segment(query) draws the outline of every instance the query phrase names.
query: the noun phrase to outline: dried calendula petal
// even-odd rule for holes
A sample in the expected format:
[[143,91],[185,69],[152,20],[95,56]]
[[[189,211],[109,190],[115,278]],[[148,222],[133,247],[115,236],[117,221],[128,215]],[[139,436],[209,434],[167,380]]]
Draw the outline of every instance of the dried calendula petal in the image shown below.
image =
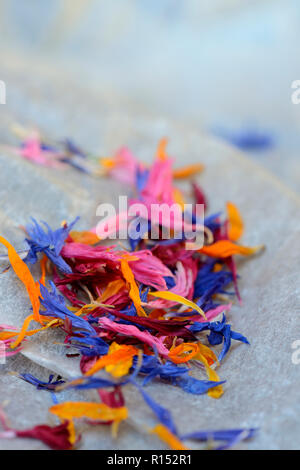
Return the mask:
[[73,402],[69,401],[71,402],[66,402],[55,405],[50,408],[49,411],[57,416],[61,419],[66,420],[72,420],[76,418],[86,418],[94,420],[111,421],[120,421],[126,419],[128,416],[128,412],[126,407],[112,408],[102,403],[88,402]]
[[147,316],[144,310],[141,305],[141,301],[140,296],[139,289],[137,285],[132,271],[130,267],[127,259],[121,259],[121,270],[124,278],[128,284],[129,286],[129,296],[132,300],[139,316]]
[[199,250],[199,252],[208,256],[216,258],[226,258],[235,255],[240,255],[247,256],[252,255],[262,250],[265,247],[262,245],[254,247],[249,247],[236,244],[228,240],[220,240],[210,245],[205,246]]
[[166,147],[168,143],[168,139],[166,138],[162,138],[159,142],[157,150],[157,158],[161,160],[165,160],[169,157],[168,156],[166,152]]
[[127,419],[128,415],[127,407],[119,407],[113,408],[103,403],[85,402],[66,402],[52,406],[49,411],[59,417],[63,421],[69,421],[69,425],[68,427],[70,435],[70,443],[74,444],[76,440],[75,429],[73,419],[85,418],[98,421],[113,422],[113,432],[116,433],[118,425],[121,421]]
[[74,242],[90,245],[93,245],[99,242],[99,240],[98,236],[94,233],[87,231],[70,231],[70,236]]
[[16,348],[22,341],[26,335],[27,330],[31,321],[34,320],[34,316],[32,315],[30,315],[25,318],[25,319],[20,332],[19,333],[17,339],[9,346],[12,348]]
[[[220,382],[220,379],[217,373],[210,367],[212,363],[218,362],[217,358],[211,349],[204,345],[198,343],[199,349],[197,353],[193,358],[195,360],[201,361],[205,368],[208,377],[210,381]],[[209,389],[207,393],[210,397],[215,398],[220,398],[224,393],[222,385],[215,386],[216,387]]]
[[119,345],[113,342],[109,349],[109,353],[113,354],[115,352],[121,350],[122,354],[118,359],[111,363],[106,365],[105,370],[109,373],[114,377],[119,378],[117,377],[122,377],[128,374],[133,363],[133,358],[139,354],[139,350],[133,346]]
[[43,327],[37,329],[31,330],[27,330],[28,327],[33,318],[32,314],[25,319],[23,326],[20,332],[14,331],[15,332],[9,331],[0,332],[0,340],[3,340],[12,338],[16,336],[18,336],[17,342],[11,344],[11,347],[15,347],[25,338],[23,337],[32,336],[39,332],[44,330],[50,327],[56,327],[62,324],[56,319],[51,321],[46,325]]
[[42,274],[39,282],[43,285],[45,286],[46,271],[47,257],[45,253],[40,261],[41,270]]
[[182,192],[177,188],[174,188],[173,193],[174,202],[179,205],[182,210],[184,210],[184,205],[185,203]]
[[203,171],[204,167],[204,165],[200,164],[192,164],[194,165],[189,165],[176,169],[173,170],[173,177],[176,179],[184,179]]
[[[236,243],[243,232],[243,222],[238,209],[231,201],[227,203],[227,221],[223,217],[221,212],[210,215],[206,214],[201,224],[197,223],[197,203],[206,205],[206,198],[201,188],[193,181],[193,203],[187,208],[184,204],[185,193],[174,185],[174,180],[192,177],[204,169],[201,164],[188,165],[174,170],[173,163],[166,150],[167,139],[163,138],[159,143],[153,164],[149,167],[141,162],[125,147],[118,150],[113,159],[102,159],[103,173],[130,187],[132,196],[128,207],[110,215],[95,228],[84,231],[72,231],[77,218],[69,225],[64,221],[59,229],[53,230],[47,223],[34,220],[26,227],[29,250],[24,262],[33,264],[39,261],[38,254],[42,253],[40,283],[35,283],[27,266],[4,238],[0,240],[8,249],[8,256],[15,271],[28,290],[34,313],[26,318],[21,330],[5,323],[0,324],[0,340],[6,347],[0,351],[1,358],[18,354],[22,347],[16,348],[21,342],[48,328],[59,328],[66,335],[64,342],[68,356],[82,356],[79,361],[81,374],[71,381],[49,378],[48,382],[26,373],[16,375],[37,387],[56,392],[73,389],[82,391],[96,390],[102,402],[67,402],[54,405],[49,410],[63,422],[60,426],[49,430],[43,426],[25,431],[28,436],[38,436],[45,431],[47,435],[44,441],[51,446],[52,436],[63,431],[61,447],[69,448],[76,444],[75,419],[84,418],[87,424],[111,424],[111,431],[115,437],[120,422],[128,417],[128,413],[122,393],[127,384],[137,389],[160,423],[152,431],[173,449],[186,450],[175,423],[169,410],[145,392],[144,386],[152,380],[161,380],[168,391],[168,387],[179,387],[188,394],[198,395],[207,394],[215,399],[223,395],[222,383],[215,369],[229,352],[233,341],[249,344],[247,338],[232,328],[225,315],[231,307],[226,295],[239,296],[237,283],[238,275],[234,255],[251,255],[263,248],[243,246]],[[63,144],[44,142],[40,136],[37,141],[26,143],[26,152],[36,149],[39,156],[50,158],[47,148],[78,170],[87,172],[92,163],[84,164],[91,156],[96,167],[98,158],[83,151],[67,138]],[[113,245],[104,245],[103,240],[117,235],[131,223],[128,239],[130,249],[120,240]],[[206,246],[187,240],[186,231],[193,230],[204,232]],[[213,436],[224,437],[227,447],[236,442],[237,430],[233,433],[213,431]],[[129,209],[137,203],[148,211],[135,217]],[[209,433],[198,431],[189,435],[201,440],[208,440]],[[207,371],[205,379],[195,377],[193,367]],[[43,324],[38,328],[28,330],[31,321],[43,319]],[[154,205],[159,205],[161,211],[156,219],[151,210]],[[199,334],[204,334],[210,347],[199,342]],[[174,203],[179,204],[180,210],[171,218]],[[98,243],[96,232],[101,234],[102,242]],[[227,291],[234,283],[235,293]],[[214,345],[218,350],[218,359],[213,349]],[[0,259],[8,259],[5,253]],[[15,349],[7,352],[7,346]],[[162,211],[161,204],[168,210]],[[45,334],[38,337],[43,341]]]
[[227,207],[228,221],[228,236],[231,241],[236,241],[241,237],[243,233],[244,227],[243,221],[240,213],[237,207],[231,202],[227,202],[226,209]]
[[195,310],[201,315],[205,318],[206,318],[204,311],[196,304],[193,302],[189,300],[184,298],[184,297],[169,291],[157,291],[155,292],[149,292],[149,295],[163,299],[173,301],[187,306]]
[[101,297],[101,302],[105,302],[107,299],[116,294],[123,288],[124,288],[125,284],[123,280],[122,279],[118,279],[114,281],[111,281],[107,286]]
[[179,364],[184,363],[192,359],[198,352],[199,354],[199,348],[197,344],[195,343],[183,343],[175,347],[170,350],[169,357],[174,363]]
[[91,376],[98,371],[106,367],[106,371],[111,373],[115,377],[120,377],[127,374],[132,364],[133,357],[138,354],[138,349],[132,346],[123,345],[119,345],[115,342],[110,346],[108,354],[103,356],[96,361],[93,365],[86,373],[87,376]]

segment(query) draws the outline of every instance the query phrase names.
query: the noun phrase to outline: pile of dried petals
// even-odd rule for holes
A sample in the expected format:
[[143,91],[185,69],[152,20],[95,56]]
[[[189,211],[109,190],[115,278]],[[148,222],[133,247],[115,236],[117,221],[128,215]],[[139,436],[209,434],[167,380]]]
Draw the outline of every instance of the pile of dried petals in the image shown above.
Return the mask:
[[[68,449],[76,445],[80,437],[76,435],[75,419],[84,419],[89,423],[111,424],[114,436],[121,422],[127,419],[129,412],[126,407],[122,389],[128,384],[133,385],[157,418],[158,424],[151,431],[173,449],[186,449],[183,441],[192,439],[210,443],[220,441],[219,448],[226,448],[254,435],[256,429],[241,429],[198,431],[182,436],[174,424],[171,413],[153,400],[144,389],[150,381],[161,380],[166,386],[179,387],[188,394],[206,394],[215,399],[222,396],[224,381],[220,379],[216,370],[230,349],[232,340],[248,344],[248,339],[232,329],[225,316],[231,307],[230,297],[235,295],[240,299],[234,255],[247,256],[256,253],[261,247],[246,247],[236,243],[243,232],[243,221],[234,203],[227,203],[227,217],[223,222],[220,213],[206,216],[204,220],[205,243],[202,249],[188,250],[184,239],[151,239],[143,234],[137,239],[129,239],[130,248],[126,249],[117,245],[105,246],[92,229],[82,232],[72,230],[76,220],[55,230],[34,220],[26,227],[28,251],[23,260],[7,240],[1,237],[0,241],[8,250],[8,257],[12,267],[27,289],[33,312],[25,320],[21,329],[7,325],[0,325],[0,340],[6,344],[6,355],[17,354],[30,337],[47,328],[59,328],[66,333],[65,344],[81,355],[80,365],[82,376],[70,381],[50,377],[49,382],[43,382],[29,374],[24,373],[20,377],[38,388],[51,391],[55,404],[48,410],[62,422],[55,427],[44,425],[18,432],[8,427],[3,412],[1,416],[3,430],[0,434],[1,438],[28,437],[40,439],[51,447]],[[202,170],[202,164],[174,170],[163,139],[159,145],[153,165],[149,167],[137,161],[128,149],[122,148],[113,159],[101,159],[102,170],[109,176],[130,185],[134,191],[135,197],[132,202],[140,201],[146,204],[184,202],[183,193],[172,184],[175,179],[187,178]],[[63,158],[55,150],[40,142],[36,136],[25,142],[20,151],[27,159],[34,154],[37,163],[58,162]],[[97,389],[100,402],[57,402],[57,395],[61,389]],[[194,203],[207,205],[202,189],[193,181]],[[40,259],[42,275],[39,282],[33,280],[29,267]],[[67,140],[68,153],[82,157],[86,154]],[[196,378],[192,371],[201,371],[208,377]],[[225,290],[233,282],[235,293]],[[32,322],[40,324],[30,329]]]

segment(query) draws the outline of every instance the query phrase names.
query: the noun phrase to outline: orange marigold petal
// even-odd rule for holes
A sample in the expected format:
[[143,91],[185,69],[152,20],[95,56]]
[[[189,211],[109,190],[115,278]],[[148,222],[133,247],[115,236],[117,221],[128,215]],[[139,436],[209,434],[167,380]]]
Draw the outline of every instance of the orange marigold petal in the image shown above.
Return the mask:
[[71,231],[70,234],[71,237],[74,242],[90,245],[93,245],[99,242],[99,237],[94,233],[87,231]]
[[189,165],[176,169],[173,170],[173,177],[176,179],[184,179],[203,171],[204,167],[204,165],[200,164],[192,164],[194,165]]
[[[86,372],[85,376],[90,376],[97,372],[105,367],[115,366],[121,363],[128,363],[131,359],[131,363],[129,366],[128,371],[131,365],[133,357],[138,353],[138,349],[133,346],[129,345],[130,346],[124,345],[117,345],[117,343],[112,343],[109,349],[109,353],[99,358],[87,372]],[[114,369],[110,369],[109,372]]]
[[157,150],[157,155],[158,159],[162,160],[166,160],[168,157],[167,153],[166,152],[166,147],[168,143],[168,139],[166,138],[162,138],[159,142]]
[[220,240],[210,245],[200,248],[199,252],[208,256],[218,258],[226,258],[237,254],[247,256],[254,254],[261,250],[264,246],[262,245],[254,247],[249,247],[236,244],[228,240]]
[[0,236],[0,241],[8,250],[8,257],[14,271],[21,281],[25,286],[29,296],[32,305],[33,311],[33,316],[35,320],[39,322],[41,321],[39,313],[40,303],[39,297],[40,295],[40,289],[36,284],[34,280],[28,267],[20,257],[13,246],[3,237]]
[[124,278],[128,284],[129,288],[129,296],[132,300],[139,316],[147,316],[144,310],[141,305],[141,301],[138,287],[135,280],[133,273],[130,267],[127,259],[121,259],[121,270]]
[[46,269],[47,257],[45,253],[40,261],[41,271],[42,275],[41,273],[40,283],[45,286]]
[[66,420],[72,420],[76,418],[80,418],[84,417],[90,419],[96,420],[111,421],[119,421],[128,418],[128,412],[126,407],[111,408],[107,405],[102,403],[84,402],[65,402],[53,406],[48,410],[57,416],[61,419]]
[[228,222],[228,235],[229,239],[233,241],[237,241],[242,235],[243,234],[244,226],[242,218],[240,213],[238,209],[233,203],[229,202],[227,202],[226,208],[227,206]]
[[193,358],[193,357],[199,353],[199,349],[198,344],[194,343],[183,343],[170,350],[169,357],[171,361],[177,364],[184,363],[188,361]]
[[[207,375],[210,381],[212,381],[219,382],[220,380],[218,374],[210,367],[209,362],[206,356],[204,355],[208,353],[207,352],[206,349],[199,347],[199,352],[195,355],[194,359],[199,360],[205,367]],[[214,398],[218,398],[222,396],[224,392],[223,389],[222,385],[218,385],[218,386],[212,388],[208,390],[207,394],[211,397]],[[201,353],[200,350],[204,351],[204,354]],[[209,349],[210,348],[205,347],[205,348]],[[208,356],[211,357],[211,355]]]
[[157,424],[151,431],[151,433],[154,433],[172,449],[175,450],[188,450],[188,448],[172,433],[170,432],[168,428],[161,424]]

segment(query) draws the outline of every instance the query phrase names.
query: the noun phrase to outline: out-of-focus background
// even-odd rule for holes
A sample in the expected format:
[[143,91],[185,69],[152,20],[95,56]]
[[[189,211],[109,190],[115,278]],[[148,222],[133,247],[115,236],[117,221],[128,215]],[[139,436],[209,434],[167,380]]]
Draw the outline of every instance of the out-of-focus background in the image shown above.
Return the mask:
[[[0,0],[1,49],[0,63],[15,62],[23,71],[24,81],[35,80],[36,68],[44,64],[64,81],[67,77],[83,91],[88,89],[112,97],[115,106],[126,112],[126,108],[142,110],[165,117],[178,119],[200,130],[230,141],[272,172],[294,191],[300,192],[300,105],[291,104],[292,82],[300,78],[299,50],[300,46],[300,0],[159,0],[54,0],[50,2],[45,0]],[[7,83],[7,100],[15,100],[10,91],[10,77],[0,65],[0,79]],[[74,112],[80,113],[74,102]]]

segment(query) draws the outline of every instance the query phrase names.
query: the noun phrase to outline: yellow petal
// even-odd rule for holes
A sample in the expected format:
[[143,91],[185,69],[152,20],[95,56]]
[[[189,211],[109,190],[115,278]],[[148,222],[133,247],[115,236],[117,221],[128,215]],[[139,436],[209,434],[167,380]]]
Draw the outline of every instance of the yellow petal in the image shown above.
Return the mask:
[[101,297],[101,302],[104,302],[109,298],[118,293],[120,289],[124,287],[124,281],[121,279],[116,279],[118,280],[111,281],[107,286],[104,292]]
[[157,150],[157,155],[158,159],[162,160],[166,160],[168,157],[167,153],[166,152],[166,148],[168,141],[168,139],[166,138],[162,138],[159,142]]
[[127,374],[132,364],[133,357],[138,354],[138,349],[133,346],[129,345],[118,345],[114,342],[109,349],[108,354],[100,357],[86,373],[85,375],[90,376],[100,370],[104,368],[114,376],[119,377]]
[[157,291],[155,292],[149,292],[149,295],[160,298],[166,300],[173,301],[187,306],[195,310],[206,319],[206,317],[204,312],[198,305],[193,302],[189,300],[184,298],[184,297],[169,291]]
[[56,319],[52,319],[48,324],[41,328],[36,329],[27,331],[28,328],[30,323],[33,319],[33,315],[29,315],[29,316],[25,318],[23,325],[20,332],[10,336],[17,336],[18,334],[18,338],[15,340],[16,341],[9,346],[12,348],[14,348],[18,346],[24,338],[24,337],[31,336],[50,327],[55,327],[59,326],[62,322],[61,321]]

